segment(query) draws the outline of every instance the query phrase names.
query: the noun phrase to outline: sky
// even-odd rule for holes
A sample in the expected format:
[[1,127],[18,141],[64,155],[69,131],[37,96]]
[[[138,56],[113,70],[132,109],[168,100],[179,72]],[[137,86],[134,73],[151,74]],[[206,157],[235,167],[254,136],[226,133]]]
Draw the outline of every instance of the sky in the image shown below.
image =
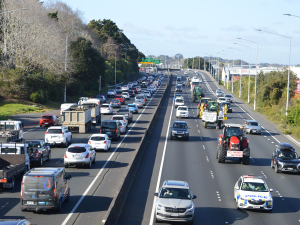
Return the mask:
[[[173,56],[180,52],[184,57],[207,56],[219,57],[229,59],[241,59],[255,63],[256,59],[256,44],[238,39],[243,38],[258,43],[258,52],[257,57],[258,63],[270,63],[289,64],[289,47],[290,39],[269,33],[256,31],[258,29],[286,36],[291,38],[291,65],[300,64],[300,18],[282,15],[287,14],[300,16],[300,0],[226,0],[205,0],[171,0],[153,0],[149,1],[135,0],[62,0],[76,10],[80,10],[83,14],[83,20],[87,23],[93,19],[109,19],[115,22],[137,48],[146,55],[166,55]],[[241,44],[246,46],[237,45],[233,43]]]

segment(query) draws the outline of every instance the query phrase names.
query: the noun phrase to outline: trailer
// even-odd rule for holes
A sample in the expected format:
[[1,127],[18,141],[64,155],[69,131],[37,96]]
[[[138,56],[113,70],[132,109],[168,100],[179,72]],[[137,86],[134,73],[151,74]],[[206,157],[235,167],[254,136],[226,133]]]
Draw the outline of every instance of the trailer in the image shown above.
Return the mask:
[[27,150],[28,144],[22,143],[1,143],[0,146],[0,189],[5,188],[9,188],[13,189],[15,185],[15,181],[17,177],[25,173],[29,170],[30,170],[30,161]]
[[70,109],[71,110],[62,112],[62,126],[64,126],[73,131],[77,131],[80,133],[85,133],[91,130],[92,116],[91,118],[92,113],[92,109],[90,108],[78,108],[76,105],[76,108],[70,107]]
[[23,138],[23,129],[24,125],[23,124],[21,121],[17,121],[7,120],[5,121],[0,121],[0,143],[19,142],[21,142]]

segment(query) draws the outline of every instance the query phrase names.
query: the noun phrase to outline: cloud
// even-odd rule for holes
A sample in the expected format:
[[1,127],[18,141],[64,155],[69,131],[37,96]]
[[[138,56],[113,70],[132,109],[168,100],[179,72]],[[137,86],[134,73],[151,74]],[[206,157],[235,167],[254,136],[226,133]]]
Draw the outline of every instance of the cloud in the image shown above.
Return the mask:
[[167,30],[175,30],[175,28],[174,27],[170,25],[166,25],[164,29]]
[[226,28],[223,30],[238,32],[246,31],[246,29],[245,28],[238,25],[235,25],[228,28]]
[[126,23],[125,23],[122,29],[123,29],[125,33],[129,33],[145,35],[161,37],[164,36],[161,32],[154,30],[149,30],[142,27],[137,26],[129,22],[128,22]]

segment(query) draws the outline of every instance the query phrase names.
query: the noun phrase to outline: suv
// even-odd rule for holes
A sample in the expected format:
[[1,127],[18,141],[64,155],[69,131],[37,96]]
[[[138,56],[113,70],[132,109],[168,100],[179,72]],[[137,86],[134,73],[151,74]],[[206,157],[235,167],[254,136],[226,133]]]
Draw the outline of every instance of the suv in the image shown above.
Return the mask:
[[182,86],[177,85],[175,91],[178,92],[182,92]]
[[294,148],[288,143],[280,143],[279,147],[276,147],[275,150],[272,155],[271,162],[271,168],[275,168],[275,172],[277,173],[282,172],[296,172],[296,173],[300,172],[300,160]]
[[73,144],[69,146],[65,153],[64,158],[64,167],[67,168],[71,165],[82,165],[88,167],[86,168],[91,168],[92,164],[95,164],[96,162],[96,154],[95,150],[93,150],[91,145],[87,144],[83,144],[81,143],[79,144]]
[[120,140],[120,123],[118,121],[114,120],[105,120],[101,122],[100,133],[102,134],[106,134],[112,139]]
[[44,140],[26,140],[26,144],[28,144],[28,151],[27,149],[30,159],[30,164],[37,164],[38,166],[42,166],[44,161],[50,161],[51,155],[51,153],[50,146],[45,144]]
[[61,204],[64,202],[68,202],[70,197],[70,189],[68,180],[71,180],[71,175],[66,175],[64,168],[34,168],[24,174],[22,181],[21,187],[21,191],[20,195],[21,199],[20,203],[22,211],[45,211],[48,209],[56,209],[57,211],[61,211]]
[[198,197],[193,195],[187,182],[183,181],[171,180],[163,181],[163,185],[160,189],[158,193],[153,194],[157,197],[155,211],[155,218],[156,222],[167,221],[190,222],[188,223],[193,224],[195,207],[192,201]]
[[270,192],[273,192],[273,189],[269,189],[262,177],[253,175],[242,175],[236,183],[234,189],[234,198],[236,201],[236,205],[237,209],[241,209],[240,208],[244,209],[265,210],[272,211],[273,205],[273,200],[272,196]]
[[45,134],[45,141],[47,144],[54,145],[64,145],[66,148],[72,141],[72,132],[68,130],[68,128],[64,126],[53,126],[48,128]]
[[191,129],[188,126],[187,122],[183,121],[174,121],[172,126],[170,126],[171,130],[170,136],[171,140],[174,139],[184,139],[188,141],[189,139],[189,133],[188,129]]

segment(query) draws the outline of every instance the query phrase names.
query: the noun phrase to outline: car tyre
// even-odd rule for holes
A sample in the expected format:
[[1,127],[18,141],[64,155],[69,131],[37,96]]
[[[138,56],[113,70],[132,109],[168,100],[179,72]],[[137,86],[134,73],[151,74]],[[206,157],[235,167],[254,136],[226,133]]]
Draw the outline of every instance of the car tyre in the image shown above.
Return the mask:
[[50,161],[51,156],[51,152],[49,151],[47,158],[46,162],[47,161]]
[[87,168],[89,168],[89,170],[92,166],[92,162],[91,161],[87,164]]
[[68,194],[65,200],[67,202],[69,202],[70,196],[70,187],[68,190]]
[[95,156],[92,162],[94,165],[96,162],[96,153]]
[[70,166],[68,164],[64,164],[64,167],[67,168]]
[[275,167],[275,173],[279,173],[278,164],[276,164]]
[[61,200],[60,200],[56,209],[57,212],[61,212]]
[[43,157],[41,155],[39,162],[39,163],[40,168],[43,164]]
[[186,139],[186,141],[189,141],[189,136],[187,136]]
[[156,217],[155,220],[156,223],[161,223],[162,221],[157,219]]
[[236,207],[239,211],[240,208],[238,204],[238,200],[236,200]]
[[274,159],[271,159],[271,168],[274,169]]
[[224,163],[225,162],[226,154],[226,149],[221,145],[220,144],[218,151],[218,163]]

